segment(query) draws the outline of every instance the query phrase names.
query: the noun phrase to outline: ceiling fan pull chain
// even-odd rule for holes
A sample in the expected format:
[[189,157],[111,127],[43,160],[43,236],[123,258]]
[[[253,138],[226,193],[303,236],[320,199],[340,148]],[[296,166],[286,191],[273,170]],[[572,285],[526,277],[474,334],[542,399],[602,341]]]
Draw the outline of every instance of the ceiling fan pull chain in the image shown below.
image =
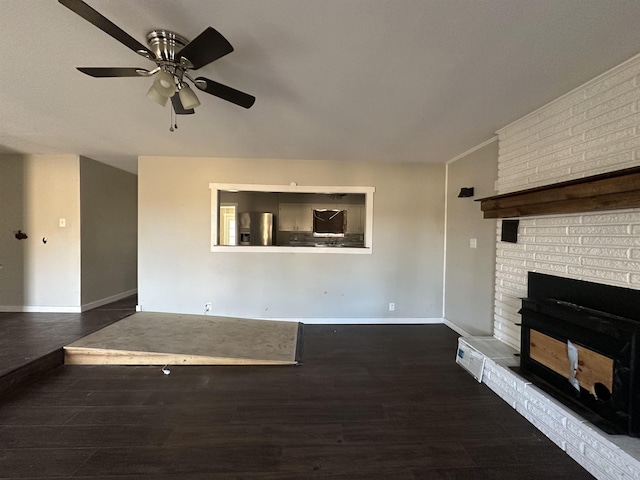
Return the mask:
[[173,112],[173,120],[174,128],[176,129],[178,128],[177,121],[177,111],[176,113],[175,108],[172,103],[172,105],[171,108]]

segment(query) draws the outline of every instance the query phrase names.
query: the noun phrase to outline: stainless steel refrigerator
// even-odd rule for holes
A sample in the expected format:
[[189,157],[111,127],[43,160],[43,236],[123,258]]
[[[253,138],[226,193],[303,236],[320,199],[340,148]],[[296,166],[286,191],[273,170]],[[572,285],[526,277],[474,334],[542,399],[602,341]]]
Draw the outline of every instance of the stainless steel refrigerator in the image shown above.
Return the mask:
[[239,236],[239,245],[253,245],[266,246],[273,245],[274,241],[274,215],[270,213],[243,212],[238,214]]

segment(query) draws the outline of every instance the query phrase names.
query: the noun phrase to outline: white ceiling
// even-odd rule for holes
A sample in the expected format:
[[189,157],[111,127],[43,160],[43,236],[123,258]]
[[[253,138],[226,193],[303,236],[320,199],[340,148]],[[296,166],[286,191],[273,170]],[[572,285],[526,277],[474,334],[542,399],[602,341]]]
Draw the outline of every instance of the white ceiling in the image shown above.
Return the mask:
[[257,96],[255,105],[249,111],[196,90],[202,102],[195,115],[178,117],[178,130],[170,133],[170,109],[153,103],[145,95],[152,81],[147,78],[91,78],[76,71],[75,66],[154,66],[54,0],[0,0],[0,64],[0,153],[76,153],[135,172],[137,155],[168,155],[406,162],[444,162],[491,138],[498,129],[640,52],[640,0],[571,0],[86,0],[90,5],[142,43],[148,30],[165,27],[192,40],[209,25],[223,33],[236,51],[198,70],[199,74]]

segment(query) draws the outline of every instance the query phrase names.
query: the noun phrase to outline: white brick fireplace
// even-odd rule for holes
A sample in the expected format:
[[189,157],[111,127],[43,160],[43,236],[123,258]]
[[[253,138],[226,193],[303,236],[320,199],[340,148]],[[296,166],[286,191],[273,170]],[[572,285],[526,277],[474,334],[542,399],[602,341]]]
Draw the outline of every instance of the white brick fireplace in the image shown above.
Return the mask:
[[[520,350],[520,298],[527,296],[527,280],[529,271],[640,290],[640,209],[525,217],[520,219],[517,243],[501,242],[501,220],[497,221],[494,337],[461,338],[458,357],[464,357],[464,349],[475,349],[482,357],[483,373],[480,379],[599,480],[640,479],[640,439],[618,435],[607,435],[509,368],[519,361],[513,357],[493,359],[483,346],[491,341],[503,348]],[[504,128],[498,132],[499,148],[497,192],[504,194],[619,170],[640,165],[640,54],[628,61]]]
[[[497,184],[498,193],[502,194],[640,165],[640,59],[639,55],[499,131],[499,168]],[[518,243],[500,242],[500,220],[497,235],[494,336],[508,345],[519,348],[520,297],[527,296],[527,271],[533,271],[636,289],[640,289],[640,209],[567,215],[520,218]]]

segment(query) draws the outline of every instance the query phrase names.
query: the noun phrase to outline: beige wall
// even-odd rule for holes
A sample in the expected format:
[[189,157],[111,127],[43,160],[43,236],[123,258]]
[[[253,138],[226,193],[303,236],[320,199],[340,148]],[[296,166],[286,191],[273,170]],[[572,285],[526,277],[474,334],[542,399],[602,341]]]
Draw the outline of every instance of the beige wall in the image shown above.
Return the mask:
[[127,293],[134,293],[137,285],[137,176],[87,158],[80,157],[81,239],[81,304],[85,306]]
[[[495,141],[449,164],[447,176],[447,217],[445,295],[445,319],[472,335],[491,335],[493,331],[493,297],[495,270],[496,232],[496,220],[483,219],[479,203],[473,200],[494,195],[494,183],[497,178],[498,152],[498,143]],[[475,187],[474,198],[458,198],[461,187]],[[474,237],[477,241],[477,248],[470,248],[470,241]]]
[[[80,307],[80,229],[79,158],[75,155],[7,155],[0,158],[0,174],[3,190],[8,187],[3,195],[2,250],[0,262],[4,265],[0,273],[3,288],[0,294],[0,305],[7,310],[26,308],[59,310],[63,311]],[[13,231],[21,229],[28,235],[28,239],[19,241],[14,238]],[[66,228],[59,227],[59,218],[65,218]],[[5,184],[13,181],[17,182],[10,185]],[[3,212],[7,212],[6,220]]]
[[[0,155],[0,280],[0,311],[30,311],[77,312],[130,293],[136,286],[136,176],[76,155]],[[28,234],[28,239],[17,241],[13,235],[18,229]],[[60,227],[60,218],[65,220],[65,227]]]
[[[144,310],[202,314],[205,302],[213,301],[213,314],[234,316],[278,318],[365,319],[442,318],[443,227],[444,223],[444,166],[409,164],[362,164],[353,162],[156,157],[139,157],[139,300]],[[373,186],[376,190],[374,197],[373,255],[294,253],[230,253],[210,251],[210,191],[208,186],[210,182],[288,185],[291,181],[303,185]],[[394,312],[388,312],[388,302],[397,304]]]
[[24,179],[25,173],[23,157],[19,155],[2,155],[0,159],[0,293],[0,307],[23,305],[24,297],[24,261],[27,251],[27,240],[17,241],[14,236],[14,232],[27,230],[24,193]]

